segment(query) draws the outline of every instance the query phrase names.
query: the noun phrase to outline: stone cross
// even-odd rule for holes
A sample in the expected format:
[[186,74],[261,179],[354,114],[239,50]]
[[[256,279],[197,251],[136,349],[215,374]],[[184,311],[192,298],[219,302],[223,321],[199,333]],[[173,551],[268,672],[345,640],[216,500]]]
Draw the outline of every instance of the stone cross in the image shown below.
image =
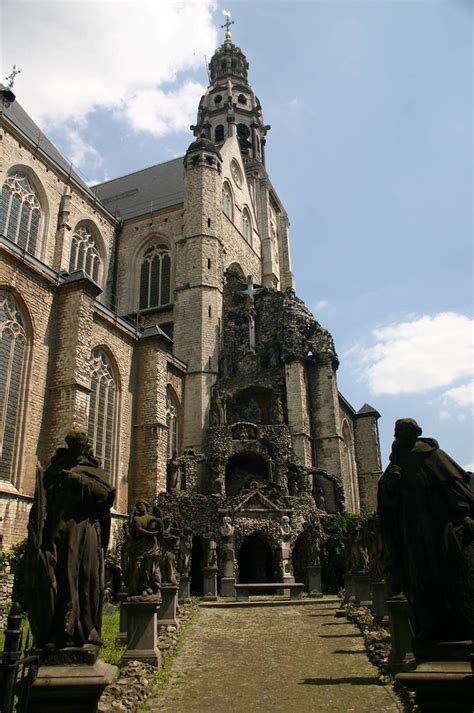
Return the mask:
[[13,88],[15,77],[22,71],[16,69],[16,65],[14,63],[13,68],[11,74],[4,78],[9,82],[8,86],[9,88]]

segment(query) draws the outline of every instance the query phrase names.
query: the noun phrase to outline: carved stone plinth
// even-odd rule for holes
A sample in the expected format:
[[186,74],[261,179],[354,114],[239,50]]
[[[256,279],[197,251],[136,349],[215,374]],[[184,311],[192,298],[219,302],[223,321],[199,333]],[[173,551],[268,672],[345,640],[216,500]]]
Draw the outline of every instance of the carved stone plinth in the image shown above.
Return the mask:
[[161,666],[161,655],[157,645],[157,618],[158,608],[160,604],[159,600],[154,601],[138,602],[123,601],[121,606],[125,607],[127,620],[127,649],[122,658],[122,663],[124,664],[132,660],[137,660],[149,664],[158,668]]
[[221,569],[222,578],[230,578],[234,577],[234,550],[228,548],[223,551],[224,556],[222,564],[222,571]]
[[392,671],[396,673],[400,671],[408,659],[413,659],[413,631],[411,621],[411,609],[408,601],[404,598],[392,598],[386,600],[386,605],[388,609],[391,638],[391,649],[388,662]]
[[355,593],[354,578],[353,580],[354,575],[351,573],[344,573],[344,587],[345,591],[344,602],[345,604],[349,603],[353,603],[355,599]]
[[158,627],[164,627],[171,626],[177,629],[179,628],[179,623],[177,619],[178,586],[171,584],[160,584],[161,604],[158,614]]
[[459,642],[426,643],[421,646],[415,643],[416,660],[404,666],[396,676],[396,680],[410,690],[415,692],[415,699],[420,713],[439,713],[449,711],[449,713],[472,713],[474,702],[474,673],[471,662],[473,647],[472,641]]
[[217,601],[217,567],[202,567],[203,579],[203,597],[204,601]]
[[236,578],[234,576],[230,577],[221,577],[221,596],[235,596],[235,590],[234,586],[236,582]]
[[379,581],[377,582],[371,582],[372,604],[372,611],[374,618],[374,623],[380,625],[385,625],[389,623],[388,610],[385,601],[387,596],[386,591],[386,581]]
[[322,597],[321,576],[321,565],[312,565],[307,567],[308,579],[308,592],[311,597]]
[[355,593],[354,606],[361,606],[370,607],[372,603],[371,594],[370,578],[368,574],[357,574],[353,576]]
[[179,602],[190,602],[190,579],[189,575],[181,574],[179,582],[178,599]]
[[106,686],[112,683],[118,671],[117,667],[98,660],[94,664],[52,665],[43,665],[39,668],[37,677],[30,689],[27,713],[79,713],[96,713],[99,699]]

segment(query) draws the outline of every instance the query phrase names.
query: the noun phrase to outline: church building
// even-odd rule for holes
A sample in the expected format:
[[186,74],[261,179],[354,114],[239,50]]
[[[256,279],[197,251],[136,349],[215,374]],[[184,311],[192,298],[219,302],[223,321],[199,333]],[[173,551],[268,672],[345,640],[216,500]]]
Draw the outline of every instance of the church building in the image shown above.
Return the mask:
[[291,527],[290,550],[309,523],[344,509],[355,512],[374,505],[377,481],[381,470],[376,410],[366,404],[356,411],[337,389],[338,358],[332,338],[297,296],[291,262],[288,216],[265,168],[265,153],[272,148],[260,101],[249,84],[247,59],[228,32],[209,63],[210,85],[199,103],[193,140],[183,156],[89,188],[27,114],[8,87],[1,87],[0,128],[0,524],[5,549],[26,535],[27,514],[33,498],[38,460],[45,466],[70,429],[86,429],[93,449],[117,493],[112,516],[118,521],[125,518],[139,498],[149,502],[174,497],[182,504],[183,520],[199,537],[208,526],[217,531],[224,513],[236,527],[235,553],[266,537],[273,552],[280,548],[280,576],[292,574],[291,552],[281,556],[280,530],[282,518]]

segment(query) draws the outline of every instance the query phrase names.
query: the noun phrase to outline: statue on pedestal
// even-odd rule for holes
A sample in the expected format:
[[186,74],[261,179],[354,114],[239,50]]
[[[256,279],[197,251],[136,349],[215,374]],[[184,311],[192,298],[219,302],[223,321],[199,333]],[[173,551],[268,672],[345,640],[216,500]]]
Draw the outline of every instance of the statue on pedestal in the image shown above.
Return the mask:
[[116,492],[107,482],[105,473],[92,453],[86,434],[80,431],[70,431],[66,437],[67,448],[59,448],[44,472],[38,467],[35,496],[28,523],[28,541],[25,558],[25,586],[29,617],[37,648],[50,650],[89,645],[101,646],[101,625],[104,590],[104,559],[110,533],[110,511]]
[[180,464],[178,457],[177,450],[174,450],[171,459],[169,459],[167,466],[167,475],[166,488],[168,493],[174,494],[182,489],[182,481],[180,468]]
[[124,545],[124,579],[127,592],[130,597],[144,597],[157,596],[159,592],[159,586],[161,581],[160,564],[162,553],[161,541],[163,534],[163,521],[150,511],[151,507],[144,501],[138,500],[130,518],[128,537]]
[[399,419],[395,425],[395,436],[390,457],[390,464],[380,479],[378,493],[378,509],[383,536],[389,550],[391,569],[388,592],[392,596],[403,592],[413,608],[417,628],[416,635],[418,641],[454,641],[474,638],[474,496],[465,471],[440,449],[436,440],[429,438],[421,438],[422,431],[414,419]]
[[178,568],[178,572],[182,575],[189,575],[191,564],[193,541],[193,533],[191,529],[186,526],[180,536],[179,545]]
[[214,535],[210,526],[207,526],[202,536],[203,540],[203,566],[208,568],[212,568],[217,567],[217,544]]

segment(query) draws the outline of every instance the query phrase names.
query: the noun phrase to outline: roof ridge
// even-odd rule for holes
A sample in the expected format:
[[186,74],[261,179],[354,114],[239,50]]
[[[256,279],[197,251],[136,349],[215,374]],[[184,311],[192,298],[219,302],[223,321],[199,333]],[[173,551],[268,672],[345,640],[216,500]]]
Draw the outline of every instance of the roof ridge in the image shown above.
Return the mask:
[[114,181],[118,180],[149,170],[158,166],[161,166],[174,161],[178,161],[180,159],[184,159],[184,153],[183,155],[175,158],[148,166],[141,169],[124,174],[108,180],[91,185],[90,188],[94,188],[100,186],[105,185]]

